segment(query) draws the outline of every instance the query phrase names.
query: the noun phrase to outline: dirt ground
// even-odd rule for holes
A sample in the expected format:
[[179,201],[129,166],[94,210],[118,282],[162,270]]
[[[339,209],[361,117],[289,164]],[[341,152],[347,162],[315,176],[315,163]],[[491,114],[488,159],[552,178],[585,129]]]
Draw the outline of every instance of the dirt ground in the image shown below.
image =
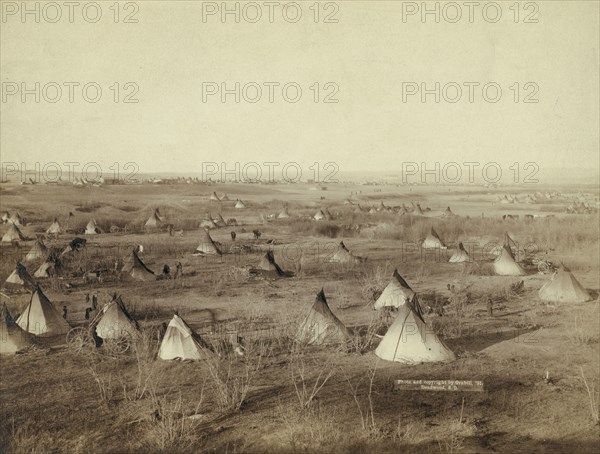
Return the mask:
[[[599,405],[600,375],[599,245],[598,215],[564,214],[569,197],[590,187],[559,187],[564,196],[537,204],[499,204],[497,195],[532,193],[532,188],[489,189],[480,187],[362,186],[346,183],[315,191],[310,185],[140,185],[89,187],[0,185],[0,211],[19,212],[26,222],[22,233],[33,239],[57,217],[72,232],[44,242],[60,250],[75,236],[87,238],[87,246],[66,262],[61,278],[39,281],[47,296],[59,309],[66,305],[71,326],[85,326],[85,295],[96,293],[102,304],[116,291],[141,325],[142,334],[123,355],[102,348],[77,351],[67,346],[65,337],[41,340],[27,352],[1,358],[0,379],[1,452],[44,453],[216,452],[220,453],[451,452],[597,452],[600,447]],[[454,362],[410,365],[382,361],[375,356],[376,336],[368,343],[356,333],[357,350],[347,351],[336,346],[294,347],[294,332],[322,288],[336,317],[358,334],[389,321],[372,309],[373,299],[388,283],[396,267],[418,295],[423,306],[443,307],[443,316],[433,311],[425,316],[428,324],[458,356]],[[564,262],[594,299],[582,304],[551,304],[540,301],[536,292],[550,276],[529,263],[526,277],[492,276],[488,243],[501,244],[504,232],[555,263]],[[176,311],[204,338],[227,343],[233,334],[242,338],[248,352],[241,358],[227,350],[197,362],[154,360],[159,343],[156,329]],[[173,271],[178,260],[183,266],[183,279],[131,282],[110,271],[138,244],[145,246],[140,258],[158,274],[167,263]],[[447,244],[470,241],[475,244],[477,264],[449,264],[447,252],[424,256],[417,244],[433,226]],[[485,392],[394,391],[395,379],[483,380]],[[238,224],[210,231],[225,253],[220,257],[193,257],[199,238],[198,224],[208,212],[236,219]],[[388,213],[355,213],[356,205],[343,204],[351,192],[359,192],[354,201],[364,207],[418,203],[431,209],[425,217]],[[247,272],[270,249],[281,267],[295,276],[274,280]],[[34,243],[28,240],[18,248],[3,244],[0,277],[2,283]],[[166,231],[144,232],[142,225],[156,207],[181,235],[170,236]],[[341,239],[352,252],[368,260],[352,266],[328,263]],[[2,300],[13,314],[23,311],[31,294],[3,291]],[[80,230],[93,217],[106,233],[112,224],[122,231],[85,237]],[[319,207],[327,207],[336,219],[318,222],[308,219]],[[85,282],[78,273],[106,269],[103,281]],[[230,202],[212,202],[207,199],[213,191],[230,196]],[[268,219],[282,210],[287,204],[292,219]],[[448,205],[458,217],[447,219],[439,217]],[[237,198],[244,200],[247,209],[234,209]],[[502,214],[521,214],[517,220],[502,219]],[[510,287],[523,279],[520,293]],[[263,234],[258,241],[251,232],[256,228]],[[490,316],[487,303],[491,298],[494,310]],[[32,273],[38,264],[26,265]],[[526,221],[524,213],[537,216]]]

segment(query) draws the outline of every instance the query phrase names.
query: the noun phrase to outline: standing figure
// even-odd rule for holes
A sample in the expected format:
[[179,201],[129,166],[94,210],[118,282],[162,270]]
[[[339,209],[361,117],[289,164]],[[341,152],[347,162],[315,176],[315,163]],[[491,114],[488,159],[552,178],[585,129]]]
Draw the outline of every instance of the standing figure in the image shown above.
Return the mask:
[[180,279],[182,276],[183,275],[182,266],[181,262],[178,261],[176,264],[176,271],[174,277],[174,279]]

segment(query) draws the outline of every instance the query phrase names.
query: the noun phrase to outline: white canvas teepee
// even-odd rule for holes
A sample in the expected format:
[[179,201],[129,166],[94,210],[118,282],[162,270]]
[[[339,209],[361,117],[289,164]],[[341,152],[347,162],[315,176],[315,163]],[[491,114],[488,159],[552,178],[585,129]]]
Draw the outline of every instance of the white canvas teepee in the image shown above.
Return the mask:
[[207,229],[213,229],[218,228],[218,226],[214,221],[210,213],[207,213],[207,217],[203,220],[202,220],[200,224],[200,228]]
[[494,271],[497,275],[510,276],[519,276],[526,275],[526,273],[522,267],[517,263],[509,247],[505,245],[501,248],[498,256],[493,263]]
[[14,270],[8,277],[4,283],[15,286],[23,286],[31,290],[35,289],[37,285],[35,281],[31,276],[24,265],[19,262],[17,262]]
[[184,320],[177,315],[174,315],[168,326],[160,346],[158,354],[158,358],[165,360],[181,359],[182,360],[199,360],[203,357],[202,353],[205,346],[203,342],[200,338],[189,326]]
[[50,260],[46,260],[46,261],[42,263],[34,273],[34,278],[47,278],[51,277],[56,274],[56,263]]
[[422,247],[425,249],[447,249],[447,247],[440,238],[436,231],[432,227],[429,234],[428,234],[423,242]]
[[275,261],[274,256],[272,251],[268,251],[261,259],[258,264],[256,270],[262,273],[266,273],[275,277],[282,277],[286,275],[286,274]]
[[220,199],[216,193],[217,192],[214,192],[210,195],[209,200],[214,201],[220,201]]
[[286,219],[290,217],[290,215],[287,207],[286,207],[277,215],[278,219]]
[[465,248],[462,242],[459,242],[458,248],[450,258],[449,261],[451,263],[457,263],[470,262],[471,258]]
[[160,227],[162,223],[162,219],[159,214],[159,210],[155,209],[152,214],[148,219],[145,224],[145,228],[148,229],[153,229],[158,228]]
[[422,317],[414,310],[411,304],[405,304],[399,308],[397,317],[381,341],[374,353],[383,360],[405,363],[413,363],[446,361],[455,359],[455,355],[437,336],[433,330],[429,329]]
[[333,256],[329,260],[330,262],[335,263],[355,263],[361,261],[361,258],[353,255],[346,246],[343,241],[340,241],[337,250]]
[[88,235],[92,235],[100,233],[100,229],[98,228],[95,220],[91,219],[88,223],[85,230],[85,234]]
[[192,255],[223,255],[219,249],[214,242],[210,236],[207,229],[203,229],[201,235],[202,239],[196,250]]
[[20,230],[15,224],[9,223],[6,233],[2,236],[1,242],[6,243],[11,243],[14,241],[26,241],[25,237]]
[[408,284],[396,270],[395,270],[389,284],[385,288],[377,300],[374,305],[374,309],[380,309],[384,307],[388,307],[397,308],[413,300],[415,293]]
[[35,261],[39,259],[44,258],[48,255],[48,249],[41,238],[38,238],[36,242],[32,248],[28,253],[23,260],[25,262],[30,262]]
[[13,224],[17,226],[23,226],[23,219],[18,212],[14,212],[9,219],[8,222]]
[[57,218],[56,219],[55,217],[53,222],[46,231],[47,234],[52,235],[58,235],[64,232]]
[[554,302],[577,303],[581,303],[592,300],[590,295],[569,270],[563,267],[556,272],[540,289],[538,293],[539,298],[545,301]]
[[66,334],[71,328],[69,324],[44,294],[39,286],[33,293],[29,304],[17,320],[17,324],[24,330],[37,336],[48,337]]
[[234,207],[234,208],[239,209],[245,209],[246,207],[246,206],[242,201],[238,199]]
[[299,341],[310,344],[342,343],[349,339],[350,333],[343,323],[335,316],[329,307],[323,289],[319,293],[307,316],[300,326],[298,332],[297,337]]
[[214,223],[215,223],[217,227],[226,227],[227,225],[226,221],[224,219],[221,214],[218,214],[216,218],[214,219]]
[[34,344],[33,336],[29,333],[23,330],[11,317],[5,304],[3,304],[2,311],[2,320],[0,320],[0,355],[8,355],[17,353]]
[[103,307],[101,316],[96,326],[96,334],[103,339],[117,339],[135,334],[137,330],[137,324],[129,314],[120,298],[120,297],[114,299],[109,303]]
[[142,281],[151,281],[156,279],[155,273],[147,267],[139,257],[134,249],[125,262],[121,272],[126,274],[132,279]]

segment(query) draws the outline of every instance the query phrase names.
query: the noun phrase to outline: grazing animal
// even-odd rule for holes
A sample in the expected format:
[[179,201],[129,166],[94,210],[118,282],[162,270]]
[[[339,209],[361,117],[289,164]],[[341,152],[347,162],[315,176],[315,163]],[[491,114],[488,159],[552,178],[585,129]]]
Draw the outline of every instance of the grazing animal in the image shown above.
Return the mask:
[[256,240],[260,239],[260,238],[262,234],[258,229],[254,229],[256,230],[253,230],[254,239]]

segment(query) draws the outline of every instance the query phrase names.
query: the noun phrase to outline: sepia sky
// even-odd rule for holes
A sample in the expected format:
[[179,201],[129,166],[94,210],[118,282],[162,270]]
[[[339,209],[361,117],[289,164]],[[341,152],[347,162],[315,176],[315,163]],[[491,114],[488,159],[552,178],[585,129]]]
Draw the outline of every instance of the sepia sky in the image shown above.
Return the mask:
[[[258,1],[263,16],[254,24],[228,15],[224,24],[219,14],[203,17],[202,1],[138,1],[137,23],[122,23],[131,6],[121,2],[119,22],[115,24],[111,1],[101,1],[102,17],[96,24],[87,22],[78,8],[70,24],[66,5],[58,22],[50,24],[40,12],[40,23],[6,9],[1,26],[1,78],[3,85],[0,144],[3,162],[97,162],[106,168],[114,162],[137,162],[140,172],[200,172],[202,162],[297,162],[306,167],[313,162],[336,162],[341,170],[400,170],[402,162],[536,162],[541,167],[599,167],[599,7],[596,1],[539,1],[538,23],[523,23],[529,12],[521,8],[517,24],[511,2],[500,2],[503,16],[495,23],[487,22],[478,8],[470,24],[466,5],[458,23],[427,16],[424,23],[419,13],[403,18],[403,1],[338,1],[339,11],[322,4],[317,24],[310,2],[299,2],[303,15],[295,24],[284,19],[281,8],[275,8],[273,24],[269,22],[267,4]],[[203,86],[207,81],[215,86],[255,83],[263,87],[262,97],[255,103],[228,95],[224,104],[218,94],[203,99]],[[446,87],[445,96],[454,98],[456,85],[463,87],[462,96],[455,104],[429,94],[423,104],[419,93],[403,99],[403,83],[419,88],[422,82],[432,90],[437,82]],[[30,89],[38,81],[49,99],[57,95],[53,83],[63,87],[61,98],[53,104],[40,93],[39,103],[29,94],[23,103],[19,93],[9,94],[24,81]],[[103,89],[98,103],[85,101],[80,87],[92,81]],[[281,87],[288,83],[298,84],[303,91],[297,103],[284,100]],[[484,100],[482,86],[491,82],[503,90],[496,103]],[[137,103],[122,102],[133,86],[123,87],[129,82],[138,86]],[[71,104],[65,82],[79,83]],[[278,83],[271,104],[265,82]],[[337,85],[336,103],[322,102]],[[471,103],[465,82],[476,84]],[[245,93],[249,99],[257,94],[251,84]],[[315,102],[315,83],[319,83],[320,102]],[[119,99],[115,102],[115,81],[120,84]],[[322,23],[328,13],[338,23]],[[523,103],[526,96],[538,103]],[[515,103],[516,82],[520,99]]]

